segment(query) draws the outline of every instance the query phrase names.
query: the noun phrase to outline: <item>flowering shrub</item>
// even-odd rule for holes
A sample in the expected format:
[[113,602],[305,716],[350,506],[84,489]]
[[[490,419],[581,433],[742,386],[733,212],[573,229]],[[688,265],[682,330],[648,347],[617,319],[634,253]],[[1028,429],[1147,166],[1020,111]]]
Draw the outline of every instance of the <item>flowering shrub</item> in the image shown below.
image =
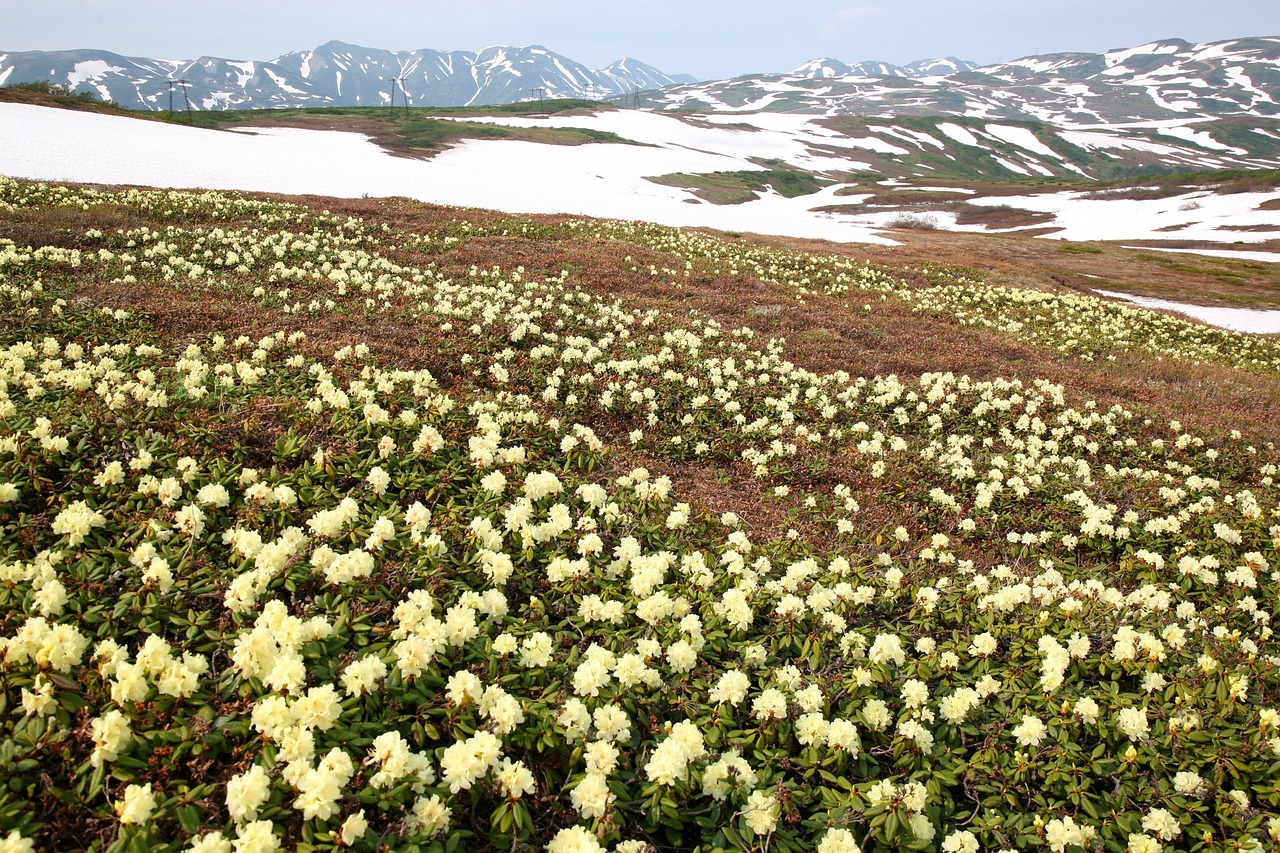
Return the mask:
[[[460,279],[391,261],[377,226],[302,208],[220,195],[76,190],[0,180],[6,210],[126,204],[164,225],[85,233],[80,249],[0,245],[0,441],[0,841],[4,849],[237,850],[702,849],[1262,849],[1280,834],[1280,694],[1273,626],[1280,542],[1275,450],[1102,406],[1042,380],[813,374],[788,361],[785,342],[604,299],[558,275],[477,267]],[[940,312],[942,284],[915,293],[875,272],[641,225],[570,223],[568,234],[637,242],[687,260],[797,281],[800,298],[842,298],[851,289],[878,290]],[[272,311],[273,327],[249,336],[166,337],[145,313],[98,307],[75,295],[86,279],[234,293]],[[742,464],[796,508],[794,537],[754,538],[734,512],[711,518],[660,474],[616,460],[625,452]],[[347,343],[335,349],[298,330],[306,318],[370,316],[369,341],[393,310],[419,325],[456,381]],[[1174,336],[1154,348],[1272,371],[1262,343]],[[804,465],[844,458],[849,480],[813,487]],[[459,224],[451,236],[415,239],[440,254],[482,232]],[[1163,324],[1136,313],[1133,329]]]

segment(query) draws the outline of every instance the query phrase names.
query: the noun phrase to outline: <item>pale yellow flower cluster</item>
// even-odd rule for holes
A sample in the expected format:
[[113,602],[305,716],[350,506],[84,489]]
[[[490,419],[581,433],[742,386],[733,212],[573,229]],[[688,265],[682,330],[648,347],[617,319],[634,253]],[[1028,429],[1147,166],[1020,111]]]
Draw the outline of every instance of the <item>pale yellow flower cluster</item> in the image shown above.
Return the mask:
[[[565,814],[620,827],[638,812],[618,791],[646,787],[720,813],[736,832],[796,841],[794,815],[828,828],[809,841],[828,853],[857,850],[866,811],[891,811],[912,844],[968,853],[993,840],[989,826],[1022,818],[995,801],[963,829],[924,786],[981,738],[995,744],[991,772],[1039,778],[1085,737],[1122,756],[1103,788],[1167,765],[1152,789],[1178,795],[1125,811],[1126,830],[1059,808],[1031,827],[1051,850],[1104,845],[1146,850],[1183,844],[1180,797],[1215,804],[1223,823],[1256,808],[1246,792],[1228,793],[1193,734],[1213,721],[1267,760],[1280,752],[1280,714],[1263,704],[1273,692],[1275,547],[1280,543],[1274,450],[1154,422],[1122,407],[1102,408],[1050,383],[929,374],[916,379],[811,374],[788,361],[785,343],[705,320],[634,311],[575,288],[567,275],[533,280],[521,270],[479,269],[453,279],[386,261],[371,230],[319,217],[276,225],[100,234],[103,253],[0,251],[52,270],[80,265],[189,286],[260,287],[253,299],[294,312],[401,310],[440,334],[468,388],[461,406],[426,372],[380,368],[365,344],[346,346],[325,366],[288,352],[291,334],[192,344],[175,360],[148,346],[34,339],[0,349],[0,515],[47,505],[49,521],[0,565],[13,604],[0,658],[21,699],[11,714],[57,718],[71,692],[90,702],[83,754],[94,769],[153,750],[141,702],[196,727],[191,698],[206,689],[246,698],[241,716],[217,721],[219,734],[254,762],[221,791],[235,830],[199,833],[192,850],[276,850],[283,827],[259,819],[271,797],[348,846],[389,825],[429,837],[455,829],[473,795],[523,809],[544,776],[530,756],[573,755],[555,774]],[[1270,358],[1227,337],[1170,339],[1181,327],[1125,318],[1087,302],[1020,300],[968,283],[953,292],[902,293],[890,278],[850,262],[734,248],[702,236],[649,231],[690,265],[649,272],[676,281],[704,265],[793,281],[798,299],[836,298],[854,288],[928,307],[964,297],[963,322],[1021,324],[1017,333],[1087,352],[1072,318],[1101,317],[1121,342],[1146,329],[1177,358]],[[708,520],[665,477],[640,467],[597,474],[603,426],[624,423],[644,452],[746,467],[768,497],[836,538],[800,534],[768,543],[732,511]],[[215,424],[241,402],[268,403],[300,427],[277,443],[272,461],[186,457],[153,411]],[[855,783],[855,808],[835,818],[819,798],[827,784],[812,768],[847,777],[859,760],[878,762],[876,782]],[[787,471],[839,453],[857,474],[811,491]],[[28,318],[58,307],[22,272],[0,286]],[[121,821],[141,832],[167,784],[116,797]],[[25,473],[46,462],[82,472],[59,496]],[[96,419],[122,433],[103,455],[77,456]],[[546,832],[554,849],[602,849],[589,829]],[[129,625],[84,621],[90,585]],[[786,769],[735,741],[747,729],[790,756]],[[134,624],[173,602],[174,628]],[[629,233],[625,224],[577,225],[575,234]],[[275,208],[226,204],[227,213],[273,217]],[[1054,329],[1028,317],[1043,307],[1058,312]],[[183,195],[138,203],[185,210]],[[223,671],[202,685],[210,660]]]

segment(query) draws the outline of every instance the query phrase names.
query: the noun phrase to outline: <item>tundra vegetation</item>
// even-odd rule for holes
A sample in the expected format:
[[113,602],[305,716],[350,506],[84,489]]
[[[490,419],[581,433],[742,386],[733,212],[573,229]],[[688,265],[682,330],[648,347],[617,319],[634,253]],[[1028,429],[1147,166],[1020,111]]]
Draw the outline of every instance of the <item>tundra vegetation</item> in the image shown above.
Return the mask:
[[[53,186],[0,179],[0,849],[5,850],[301,851],[894,850],[1260,850],[1280,839],[1280,662],[1273,627],[1280,556],[1276,445],[1280,342],[1226,332],[1067,291],[999,286],[964,268],[887,266],[738,237],[624,222],[512,217],[391,200],[289,201],[241,195]],[[933,365],[899,373],[867,368],[896,362]]]

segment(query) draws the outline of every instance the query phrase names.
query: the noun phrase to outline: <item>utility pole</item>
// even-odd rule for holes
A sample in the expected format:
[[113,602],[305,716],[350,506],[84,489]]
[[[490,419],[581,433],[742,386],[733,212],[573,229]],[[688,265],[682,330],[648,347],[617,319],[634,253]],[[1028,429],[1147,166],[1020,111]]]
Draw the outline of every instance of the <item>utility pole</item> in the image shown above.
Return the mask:
[[545,87],[541,86],[537,86],[539,87],[534,87],[530,90],[532,94],[537,95],[538,99],[540,102],[544,100],[545,92]]
[[[174,82],[182,87],[183,94],[189,125],[193,124],[192,113],[192,109],[188,94],[188,87],[192,84],[187,79],[181,79]],[[169,94],[172,96],[172,86]],[[172,107],[170,111],[172,112]]]

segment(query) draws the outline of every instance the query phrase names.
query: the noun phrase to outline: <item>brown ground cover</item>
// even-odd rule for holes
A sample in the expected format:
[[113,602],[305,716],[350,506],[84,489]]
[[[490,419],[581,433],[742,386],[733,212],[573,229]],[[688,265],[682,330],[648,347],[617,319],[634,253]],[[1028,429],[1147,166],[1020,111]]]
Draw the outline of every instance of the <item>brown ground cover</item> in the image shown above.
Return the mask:
[[[798,301],[796,289],[725,270],[702,269],[690,277],[650,273],[650,268],[683,269],[683,259],[628,241],[581,238],[554,227],[563,237],[477,236],[437,252],[407,242],[391,251],[394,261],[435,268],[446,276],[463,276],[473,267],[525,268],[526,275],[569,273],[569,282],[620,300],[629,308],[660,310],[678,321],[694,312],[731,328],[747,326],[763,337],[786,337],[788,359],[814,372],[845,371],[854,376],[896,374],[907,381],[927,372],[952,372],[980,379],[1017,378],[1028,384],[1039,377],[1065,386],[1073,403],[1121,404],[1159,423],[1178,418],[1191,430],[1214,435],[1237,429],[1262,444],[1280,438],[1280,378],[1205,365],[1192,365],[1128,354],[1116,362],[1089,362],[942,317],[919,314],[903,301],[855,292],[839,297],[813,296]],[[356,314],[292,315],[283,326],[281,314],[245,298],[247,290],[140,282],[127,285],[99,281],[84,284],[77,296],[94,304],[148,311],[161,337],[175,349],[217,330],[226,335],[260,335],[286,327],[307,332],[306,351],[325,356],[341,346],[365,342],[378,354],[402,367],[429,369],[446,389],[465,396],[468,378],[450,353],[460,343],[409,318],[409,308],[369,317]],[[898,231],[901,247],[883,247],[745,235],[732,237],[753,245],[835,254],[892,266],[906,282],[923,286],[922,265],[954,264],[997,284],[1079,291],[1098,285],[1135,292],[1202,295],[1225,285],[1196,271],[1155,267],[1136,252],[1102,244],[1071,244],[1012,236]],[[752,533],[778,536],[791,526],[810,533],[793,505],[769,495],[743,464],[677,462],[628,448],[626,434],[637,424],[622,418],[597,425],[615,448],[607,470],[621,474],[638,464],[671,477],[685,499],[712,511],[750,506],[743,519]],[[457,233],[459,220],[492,229],[514,220],[506,214],[434,206],[401,199],[343,200],[299,197],[290,200],[428,236]],[[879,481],[870,480],[857,462],[826,451],[798,461],[790,479],[800,491],[827,492],[837,482],[851,485],[864,508],[856,520],[861,532],[872,534],[903,512],[882,501]],[[137,227],[137,212],[106,208],[87,211],[49,211],[0,219],[0,235],[31,244],[75,245],[76,233],[92,227]],[[564,216],[521,217],[541,227],[563,224]],[[1240,285],[1274,299],[1263,280]],[[279,433],[263,428],[266,440]]]
[[[816,372],[843,370],[855,376],[895,373],[905,378],[943,370],[983,378],[1049,379],[1108,405],[1115,401],[1180,418],[1193,411],[1206,427],[1280,433],[1280,380],[1212,366],[1189,366],[1134,357],[1124,364],[1089,363],[945,318],[920,316],[905,303],[853,293],[843,297],[814,296],[800,304],[793,288],[726,272],[682,278],[649,275],[649,267],[683,268],[683,260],[636,243],[622,241],[485,236],[461,241],[455,248],[433,255],[407,247],[395,253],[397,262],[434,265],[447,275],[462,275],[472,267],[525,268],[527,274],[570,272],[570,281],[642,309],[656,308],[680,317],[694,310],[729,327],[749,326],[762,336],[785,336],[791,360]],[[804,252],[831,253],[893,267],[908,283],[925,284],[918,271],[923,264],[969,268],[993,284],[1084,292],[1095,286],[1175,299],[1206,301],[1216,293],[1245,293],[1280,308],[1280,288],[1262,263],[1246,268],[1243,283],[1230,285],[1195,269],[1172,269],[1143,259],[1144,253],[1103,244],[1076,244],[1015,236],[898,230],[893,237],[904,245],[892,247],[749,235],[740,238],[752,244]],[[278,326],[278,314],[222,291],[182,290],[157,284],[115,285],[96,283],[91,290],[93,299],[152,312],[163,330],[187,341],[215,327],[246,334]],[[293,320],[328,350],[363,340],[414,367],[426,366],[446,381],[451,374],[436,342],[411,320],[333,315]],[[504,213],[428,205],[404,199],[352,199],[294,197],[289,200],[346,215],[359,216],[412,232],[430,234],[453,228],[460,219],[482,227],[513,219]],[[16,216],[0,220],[0,236],[31,244],[70,245],[85,227],[135,227],[142,222],[134,211],[96,209]],[[529,216],[520,219],[549,227],[565,222],[566,216]],[[1084,245],[1085,253],[1064,253],[1063,248]]]
[[[1032,232],[998,234],[898,229],[891,236],[901,245],[892,247],[775,237],[759,237],[764,244],[786,249],[838,254],[893,266],[918,267],[923,264],[969,267],[981,273],[990,284],[1064,289],[1081,292],[1099,288],[1204,305],[1249,305],[1260,308],[1280,308],[1280,265],[1223,258],[1167,254],[1158,263],[1151,258],[1157,253],[1104,242],[1078,242],[1049,239],[1032,239]],[[1171,248],[1212,248],[1202,241],[1128,241],[1125,245]],[[1256,251],[1280,251],[1280,240],[1238,247]],[[1226,282],[1217,274],[1225,270],[1234,275]]]
[[999,230],[1039,225],[1055,221],[1056,217],[1050,212],[1028,210],[1007,205],[991,206],[964,205],[960,207],[956,215],[956,224],[961,225],[982,225],[989,230]]

